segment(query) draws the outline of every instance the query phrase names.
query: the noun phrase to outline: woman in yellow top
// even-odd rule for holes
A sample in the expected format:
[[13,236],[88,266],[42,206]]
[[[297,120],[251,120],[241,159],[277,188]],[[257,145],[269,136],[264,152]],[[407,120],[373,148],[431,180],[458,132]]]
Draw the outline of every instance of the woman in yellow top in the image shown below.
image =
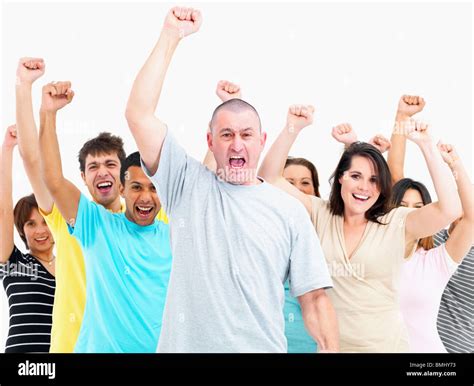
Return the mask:
[[396,292],[397,277],[403,258],[412,252],[418,239],[436,233],[460,215],[461,209],[454,182],[437,149],[427,132],[425,125],[417,125],[408,129],[405,135],[419,146],[427,163],[439,200],[414,211],[404,207],[388,210],[391,190],[391,177],[387,163],[378,149],[370,144],[358,142],[352,144],[344,151],[332,177],[333,181],[329,201],[302,193],[283,178],[282,173],[290,149],[301,130],[312,123],[314,107],[297,105],[290,107],[286,125],[268,152],[259,171],[259,175],[269,182],[283,189],[301,201],[310,215],[321,242],[335,287],[327,292],[335,307],[339,320],[341,352],[408,352],[407,333],[400,313]]

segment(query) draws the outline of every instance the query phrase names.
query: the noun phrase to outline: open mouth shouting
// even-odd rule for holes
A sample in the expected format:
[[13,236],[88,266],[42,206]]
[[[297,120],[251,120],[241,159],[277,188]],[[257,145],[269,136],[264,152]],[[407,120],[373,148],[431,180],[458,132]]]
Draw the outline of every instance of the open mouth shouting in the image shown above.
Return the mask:
[[352,194],[352,196],[357,202],[361,202],[362,203],[367,202],[370,198],[370,196],[358,194]]
[[153,214],[154,206],[152,205],[136,205],[135,208],[136,213],[137,213],[139,218],[145,220],[149,219]]
[[229,164],[232,169],[242,169],[244,166],[246,162],[245,158],[242,156],[231,156],[229,159]]
[[113,182],[109,181],[104,181],[97,184],[96,185],[97,190],[102,194],[104,195],[108,194],[112,190]]

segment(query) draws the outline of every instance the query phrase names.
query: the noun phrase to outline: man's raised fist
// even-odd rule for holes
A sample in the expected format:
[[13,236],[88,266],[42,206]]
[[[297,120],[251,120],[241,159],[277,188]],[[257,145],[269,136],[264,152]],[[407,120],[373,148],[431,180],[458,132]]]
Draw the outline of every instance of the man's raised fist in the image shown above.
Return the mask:
[[55,112],[70,103],[74,97],[74,93],[71,88],[71,83],[67,81],[63,82],[53,82],[48,84],[43,87],[42,92],[42,101],[41,110],[45,112]]
[[234,83],[224,80],[220,80],[217,85],[216,92],[217,96],[223,101],[221,102],[225,102],[231,99],[241,99],[241,91],[240,86]]
[[164,29],[170,31],[174,33],[180,38],[182,38],[198,31],[201,25],[202,21],[202,17],[200,11],[196,9],[183,7],[173,7],[168,13],[165,20],[164,25]]

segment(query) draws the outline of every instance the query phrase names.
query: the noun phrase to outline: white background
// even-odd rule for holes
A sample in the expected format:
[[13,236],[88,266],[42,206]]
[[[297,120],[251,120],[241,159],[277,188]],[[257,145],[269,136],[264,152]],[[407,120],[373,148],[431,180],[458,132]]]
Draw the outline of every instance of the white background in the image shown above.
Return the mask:
[[[350,3],[225,3],[193,3],[194,7],[201,9],[204,19],[201,30],[183,41],[177,51],[170,68],[157,112],[173,131],[183,146],[194,156],[201,160],[206,150],[205,132],[212,111],[219,102],[213,91],[218,80],[229,79],[242,85],[244,98],[254,105],[261,114],[264,130],[268,132],[267,149],[284,124],[288,105],[295,103],[313,103],[317,110],[315,125],[304,130],[290,155],[306,157],[314,162],[320,175],[322,197],[327,197],[329,189],[328,179],[341,155],[341,147],[330,138],[331,126],[350,121],[363,141],[378,132],[389,137],[398,100],[401,94],[420,94],[428,102],[420,118],[432,124],[433,136],[455,144],[472,175],[472,5],[468,3]],[[85,191],[78,169],[77,153],[83,142],[101,131],[110,131],[124,137],[127,153],[136,149],[124,118],[124,110],[133,79],[157,40],[164,17],[173,4],[163,3],[4,3],[2,18],[2,104],[1,124],[2,130],[15,119],[14,92],[15,72],[18,59],[23,56],[40,56],[46,60],[46,74],[33,86],[35,115],[40,105],[40,86],[52,80],[70,80],[76,93],[75,101],[59,113],[58,129],[65,175]],[[424,182],[436,197],[423,160],[416,146],[410,143],[407,150],[406,175]],[[17,153],[14,165],[14,200],[31,192]],[[5,295],[0,296],[0,352],[3,348],[8,328],[8,309]],[[17,246],[24,247],[17,237]]]

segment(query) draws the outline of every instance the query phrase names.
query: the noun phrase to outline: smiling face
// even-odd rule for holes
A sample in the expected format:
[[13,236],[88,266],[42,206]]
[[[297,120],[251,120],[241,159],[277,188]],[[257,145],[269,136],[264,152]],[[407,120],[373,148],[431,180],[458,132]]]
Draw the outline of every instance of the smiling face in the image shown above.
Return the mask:
[[302,165],[288,165],[284,170],[283,177],[289,182],[301,191],[306,194],[311,195],[315,195],[315,188],[313,182],[311,171],[306,167]]
[[90,154],[88,154],[85,160],[85,167],[84,171],[81,175],[92,197],[95,202],[106,207],[111,206],[113,202],[119,198],[120,184],[120,161],[116,153],[109,154],[99,154],[94,156]]
[[122,196],[125,200],[126,204],[126,209],[125,216],[131,221],[139,225],[144,226],[152,224],[161,208],[161,205],[154,185],[139,166],[131,166],[126,170],[125,185],[122,189]]
[[341,197],[344,203],[344,210],[346,215],[359,215],[363,214],[375,204],[380,195],[380,191],[377,185],[377,175],[373,163],[365,157],[359,156],[353,156],[351,162],[351,166],[339,179],[341,186]]
[[38,210],[34,208],[31,213],[28,219],[25,223],[23,227],[23,233],[26,239],[29,248],[31,252],[31,254],[35,255],[47,253],[52,249],[54,244],[54,240],[52,235],[44,219],[41,215]]
[[248,109],[237,112],[223,109],[216,114],[213,120],[211,130],[207,135],[209,149],[213,152],[217,166],[217,174],[226,181],[230,183],[244,185],[250,185],[258,183],[256,174],[259,158],[266,141],[266,134],[260,132],[260,122],[258,117],[254,111]]

